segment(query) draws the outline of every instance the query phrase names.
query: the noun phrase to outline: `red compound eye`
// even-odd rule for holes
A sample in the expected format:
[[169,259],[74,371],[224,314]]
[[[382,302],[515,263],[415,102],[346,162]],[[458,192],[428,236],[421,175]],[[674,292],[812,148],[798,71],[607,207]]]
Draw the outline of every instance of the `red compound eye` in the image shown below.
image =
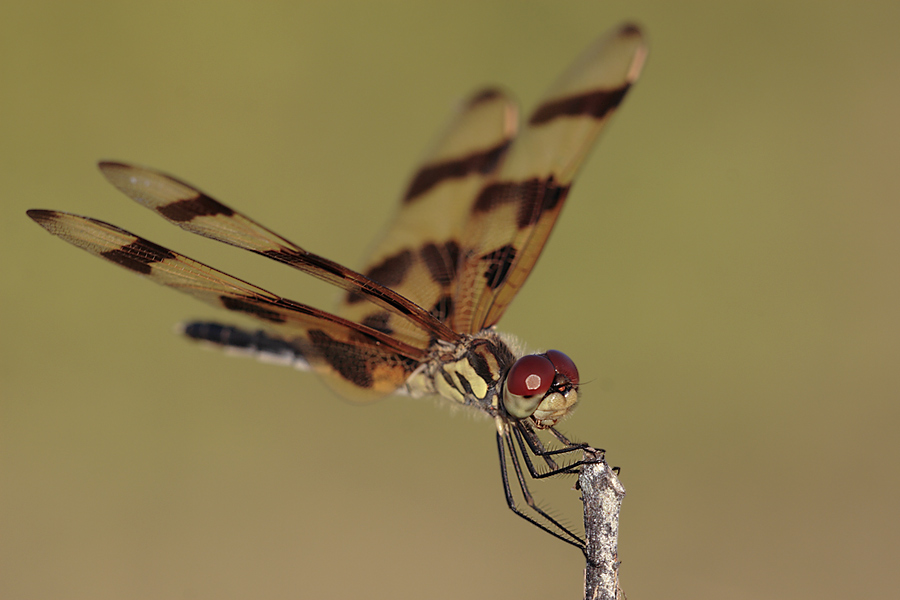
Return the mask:
[[548,357],[541,355],[528,355],[517,360],[511,368],[507,377],[506,387],[509,392],[517,396],[527,397],[537,395],[543,395],[552,385],[556,371],[554,365]]
[[547,358],[551,361],[556,371],[569,379],[573,385],[578,385],[579,381],[579,376],[578,371],[573,361],[565,354],[556,350],[548,350],[546,354]]

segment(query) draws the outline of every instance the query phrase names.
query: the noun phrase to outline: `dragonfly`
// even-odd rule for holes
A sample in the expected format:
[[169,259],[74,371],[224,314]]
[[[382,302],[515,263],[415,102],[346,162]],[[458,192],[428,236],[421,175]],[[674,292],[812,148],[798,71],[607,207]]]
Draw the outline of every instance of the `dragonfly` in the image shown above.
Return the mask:
[[512,512],[556,537],[585,551],[584,539],[540,507],[529,490],[528,480],[575,473],[582,462],[570,458],[588,446],[568,440],[554,425],[572,412],[579,398],[579,373],[574,361],[558,349],[528,354],[518,340],[495,327],[534,267],[571,189],[571,184],[599,134],[640,74],[648,50],[639,27],[626,23],[593,43],[555,82],[520,128],[516,104],[498,88],[479,91],[460,107],[410,180],[396,214],[360,272],[308,251],[185,182],[155,170],[118,162],[99,162],[100,173],[123,193],[181,229],[259,254],[342,288],[341,300],[335,312],[328,312],[285,298],[105,222],[61,211],[33,209],[26,214],[50,233],[94,255],[209,304],[256,320],[259,329],[213,321],[193,321],[180,326],[184,336],[216,347],[317,372],[341,395],[365,402],[395,393],[416,397],[439,396],[486,414],[494,423],[505,498]]

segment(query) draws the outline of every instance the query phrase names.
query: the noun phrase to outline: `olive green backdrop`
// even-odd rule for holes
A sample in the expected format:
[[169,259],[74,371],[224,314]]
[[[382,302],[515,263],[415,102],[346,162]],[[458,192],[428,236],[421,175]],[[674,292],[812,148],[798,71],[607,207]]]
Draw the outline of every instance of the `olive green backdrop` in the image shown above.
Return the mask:
[[[125,199],[96,173],[98,158],[132,161],[171,171],[316,252],[355,265],[392,209],[404,181],[456,102],[481,85],[501,82],[529,107],[552,79],[597,35],[628,18],[645,26],[652,50],[643,75],[587,164],[535,273],[500,324],[538,348],[559,347],[576,359],[585,380],[582,405],[563,431],[606,448],[627,489],[619,543],[622,583],[629,598],[889,598],[900,587],[900,427],[900,168],[900,3],[890,2],[397,2],[247,3],[5,2],[0,10],[0,522],[0,598],[579,598],[581,555],[509,514],[501,495],[491,423],[427,402],[399,398],[361,407],[336,399],[314,376],[201,350],[171,333],[175,322],[215,312],[54,240],[24,216],[27,208],[56,208],[102,218],[287,296],[328,308],[336,294],[327,286],[251,255],[186,234]],[[572,522],[581,518],[572,481],[540,486],[541,497]]]

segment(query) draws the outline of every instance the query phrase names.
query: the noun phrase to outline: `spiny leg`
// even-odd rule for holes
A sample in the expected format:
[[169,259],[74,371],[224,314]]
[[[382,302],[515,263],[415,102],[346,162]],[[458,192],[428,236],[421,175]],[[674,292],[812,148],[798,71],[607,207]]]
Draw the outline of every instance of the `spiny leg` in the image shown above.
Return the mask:
[[[566,447],[577,447],[581,449],[585,449],[590,447],[589,444],[583,443],[576,443],[571,441],[554,427],[549,427],[548,429],[555,438]],[[606,450],[594,448],[593,450],[598,453],[605,453]]]
[[[549,428],[553,435],[566,446],[562,448],[548,450],[528,423],[521,420],[513,426],[513,433],[519,446],[523,458],[531,476],[536,479],[540,479],[560,474],[571,474],[578,473],[578,467],[584,464],[584,460],[578,460],[562,467],[558,466],[553,457],[587,449],[589,444],[571,442],[560,433],[553,428]],[[538,471],[530,457],[529,453],[542,458],[550,470],[543,472]]]
[[[519,485],[528,506],[548,521],[571,537],[580,542],[581,538],[563,525],[540,508],[535,502],[525,479],[512,438],[508,436],[506,442],[509,449]],[[523,454],[523,458],[527,459],[527,455]]]
[[[503,433],[497,432],[497,443],[500,462],[502,480],[508,507],[517,515],[557,538],[585,552],[585,543],[581,538],[537,506],[527,485],[519,460],[516,448],[507,428]],[[523,497],[527,505],[547,523],[542,523],[537,518],[522,511],[517,505],[510,486],[507,468],[506,446],[508,446],[510,456]]]

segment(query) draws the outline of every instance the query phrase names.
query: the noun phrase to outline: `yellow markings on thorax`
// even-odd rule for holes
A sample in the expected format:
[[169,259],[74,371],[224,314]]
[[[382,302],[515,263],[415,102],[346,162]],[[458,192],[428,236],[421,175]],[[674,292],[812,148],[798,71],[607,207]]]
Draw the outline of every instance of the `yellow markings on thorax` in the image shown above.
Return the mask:
[[442,397],[453,400],[460,403],[465,403],[466,397],[461,390],[455,386],[456,382],[452,385],[444,376],[445,372],[450,379],[455,375],[455,365],[465,360],[450,365],[444,365],[442,373],[438,373],[434,380],[435,387],[435,391]]
[[[487,382],[478,374],[471,364],[466,356],[459,360],[444,365],[443,370],[448,376],[456,381],[458,385],[463,386],[462,381],[464,381],[471,387],[472,393],[477,399],[482,399],[487,395],[489,387]],[[439,379],[449,386],[443,377]],[[457,390],[456,393],[462,395],[462,390]]]

